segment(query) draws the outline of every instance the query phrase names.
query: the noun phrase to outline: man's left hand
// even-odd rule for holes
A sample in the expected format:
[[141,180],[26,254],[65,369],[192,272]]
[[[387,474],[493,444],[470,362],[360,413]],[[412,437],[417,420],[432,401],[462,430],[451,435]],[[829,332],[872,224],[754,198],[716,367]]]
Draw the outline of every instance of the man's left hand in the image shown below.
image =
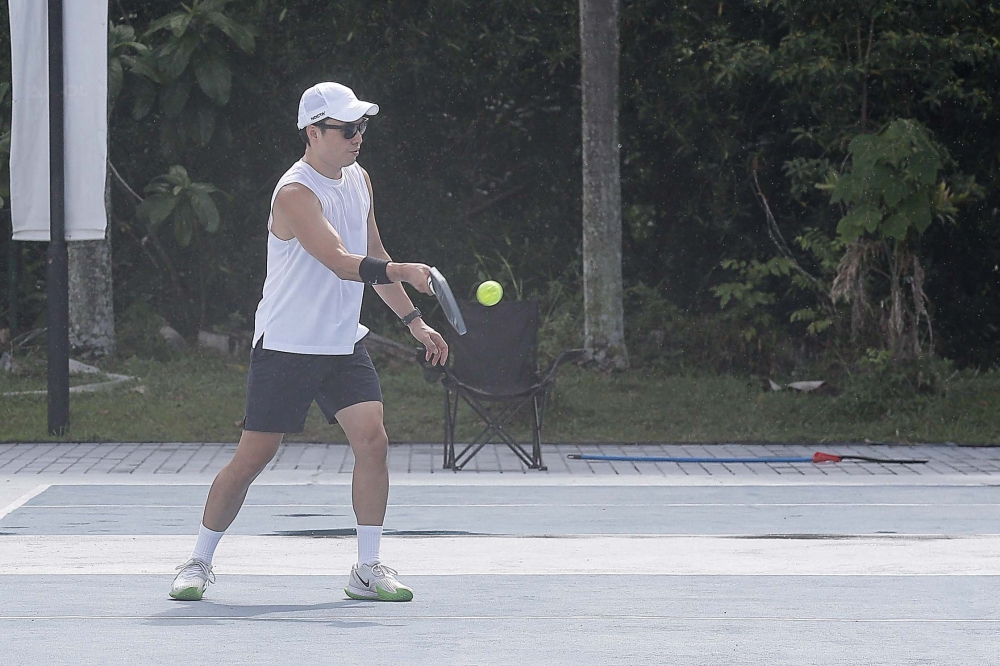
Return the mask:
[[443,338],[437,331],[425,324],[422,320],[418,318],[408,326],[413,337],[425,346],[426,352],[425,359],[433,365],[439,365],[443,366],[446,362],[449,354],[449,349],[447,344]]

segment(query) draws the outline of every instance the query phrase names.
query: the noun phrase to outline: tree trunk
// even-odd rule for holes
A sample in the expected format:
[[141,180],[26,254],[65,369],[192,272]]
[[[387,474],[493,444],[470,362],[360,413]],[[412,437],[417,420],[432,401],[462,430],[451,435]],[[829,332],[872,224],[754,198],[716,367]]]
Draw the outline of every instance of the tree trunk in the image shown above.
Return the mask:
[[618,122],[619,35],[618,24],[619,0],[580,0],[582,85],[583,228],[583,266],[585,322],[585,347],[602,368],[627,368],[628,360],[624,337],[622,269],[622,230]]
[[[110,229],[109,223],[104,241],[76,241],[68,243],[69,267],[69,334],[72,353],[88,357],[99,357],[113,354],[115,347],[115,330],[113,309]],[[110,171],[105,192],[105,204],[110,219]]]

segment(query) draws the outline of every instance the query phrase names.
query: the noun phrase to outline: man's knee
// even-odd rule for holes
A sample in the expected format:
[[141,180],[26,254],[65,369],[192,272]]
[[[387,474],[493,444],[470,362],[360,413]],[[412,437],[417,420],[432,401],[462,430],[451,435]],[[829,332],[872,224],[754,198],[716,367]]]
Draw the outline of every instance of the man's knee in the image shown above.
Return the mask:
[[344,429],[353,450],[356,463],[362,466],[373,465],[385,465],[388,447],[388,440],[383,423],[383,408],[381,402],[367,402],[354,405],[337,412],[336,417]]
[[363,464],[384,464],[387,458],[388,440],[385,430],[381,427],[374,427],[355,437],[351,444],[356,461]]
[[241,476],[246,477],[251,481],[262,472],[273,458],[281,443],[282,435],[269,433],[258,433],[245,431],[238,446],[237,451],[230,463],[230,467]]

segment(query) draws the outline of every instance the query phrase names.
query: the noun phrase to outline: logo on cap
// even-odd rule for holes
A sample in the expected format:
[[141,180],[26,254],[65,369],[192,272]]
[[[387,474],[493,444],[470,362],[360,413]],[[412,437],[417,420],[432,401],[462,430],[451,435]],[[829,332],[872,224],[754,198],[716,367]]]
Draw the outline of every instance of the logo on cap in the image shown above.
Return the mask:
[[315,120],[324,116],[326,112],[320,112],[311,116],[310,120]]

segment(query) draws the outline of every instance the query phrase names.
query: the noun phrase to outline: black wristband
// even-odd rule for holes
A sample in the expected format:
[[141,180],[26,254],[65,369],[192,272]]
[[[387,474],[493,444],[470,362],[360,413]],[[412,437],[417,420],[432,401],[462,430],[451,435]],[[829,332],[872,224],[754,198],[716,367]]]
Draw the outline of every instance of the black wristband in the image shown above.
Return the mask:
[[407,315],[401,319],[403,325],[407,326],[413,321],[418,318],[422,317],[422,313],[419,308],[415,308],[414,310]]
[[387,266],[390,262],[387,260],[367,256],[360,261],[359,274],[363,282],[373,285],[390,284],[393,282],[387,277]]

